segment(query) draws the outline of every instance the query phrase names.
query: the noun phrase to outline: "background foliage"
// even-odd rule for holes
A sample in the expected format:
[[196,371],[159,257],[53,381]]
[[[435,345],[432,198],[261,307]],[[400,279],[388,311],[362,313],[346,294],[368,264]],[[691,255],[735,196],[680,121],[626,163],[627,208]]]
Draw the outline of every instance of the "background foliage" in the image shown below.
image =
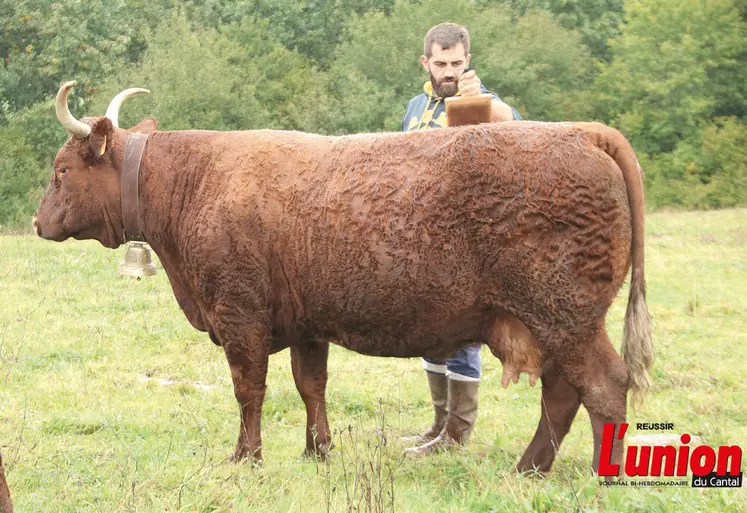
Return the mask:
[[486,85],[518,109],[527,120],[597,120],[617,127],[630,139],[645,170],[649,207],[714,208],[745,204],[747,83],[746,0],[457,0],[448,3],[434,0],[115,0],[0,0],[0,227],[25,226],[51,170],[50,163],[66,135],[54,118],[52,101],[60,82],[75,78],[79,84],[70,100],[75,115],[101,115],[113,94],[128,86],[148,87],[154,94],[129,101],[122,114],[123,127],[149,114],[158,117],[161,129],[196,128],[226,130],[264,128],[291,129],[330,134],[397,130],[407,100],[420,92],[426,77],[419,64],[423,35],[432,24],[448,20],[466,24],[471,29],[473,64]]

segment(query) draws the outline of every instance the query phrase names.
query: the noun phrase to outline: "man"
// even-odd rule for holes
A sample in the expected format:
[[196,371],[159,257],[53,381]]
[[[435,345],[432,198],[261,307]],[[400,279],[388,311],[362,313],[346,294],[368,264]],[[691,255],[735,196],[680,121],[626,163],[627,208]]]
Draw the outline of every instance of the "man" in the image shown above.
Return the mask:
[[[517,112],[506,104],[496,95],[484,87],[474,70],[465,71],[471,61],[469,35],[466,27],[452,23],[444,23],[431,27],[424,40],[424,54],[421,58],[421,63],[430,76],[430,81],[425,83],[423,93],[409,101],[402,122],[402,131],[447,127],[444,98],[457,95],[470,96],[486,93],[493,94],[491,120],[497,122],[521,118]],[[461,350],[445,361],[423,358],[423,365],[428,378],[435,415],[433,423],[427,430],[418,436],[405,438],[405,441],[414,442],[418,445],[406,450],[410,454],[426,454],[437,448],[455,443],[465,445],[472,431],[477,414],[478,396],[478,387],[480,379],[480,344]],[[448,422],[452,433],[457,432],[461,435],[453,438],[444,429]]]
[[483,87],[474,70],[465,71],[469,66],[471,55],[469,51],[469,35],[466,27],[451,23],[445,23],[432,27],[426,35],[424,45],[424,53],[421,57],[421,62],[424,68],[430,75],[430,81],[425,83],[423,93],[409,101],[402,122],[402,131],[446,127],[445,98],[457,95],[470,96],[486,93],[493,94],[492,111],[492,122],[522,119],[517,112],[506,104],[494,93]]

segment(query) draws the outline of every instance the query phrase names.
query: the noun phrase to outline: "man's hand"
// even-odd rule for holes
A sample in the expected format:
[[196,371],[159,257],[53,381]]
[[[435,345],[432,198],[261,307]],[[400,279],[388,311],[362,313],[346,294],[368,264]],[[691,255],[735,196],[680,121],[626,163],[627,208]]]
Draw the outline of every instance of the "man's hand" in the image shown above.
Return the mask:
[[475,70],[469,70],[461,75],[458,84],[458,90],[462,96],[474,96],[481,93],[481,81],[477,76]]
[[509,121],[513,120],[513,112],[509,106],[501,101],[494,99],[492,100],[491,119],[492,122],[500,122]]
[[[481,81],[477,76],[475,70],[469,70],[460,77],[458,84],[458,90],[462,96],[475,96],[481,94]],[[491,116],[491,122],[500,122],[513,120],[513,111],[508,105],[501,101],[495,99],[492,101]]]
[[459,77],[459,93],[463,96],[475,96],[480,94],[480,80],[477,76],[477,72],[475,70],[471,69]]

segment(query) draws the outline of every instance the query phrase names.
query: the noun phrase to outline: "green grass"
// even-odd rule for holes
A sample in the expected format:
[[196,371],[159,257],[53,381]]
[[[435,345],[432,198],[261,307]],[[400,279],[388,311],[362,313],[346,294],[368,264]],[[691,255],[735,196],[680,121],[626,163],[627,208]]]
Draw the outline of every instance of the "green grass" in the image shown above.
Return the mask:
[[[344,511],[450,512],[617,511],[624,512],[747,511],[745,489],[704,490],[688,488],[604,488],[585,471],[591,459],[592,439],[587,413],[581,410],[548,479],[517,476],[512,469],[532,437],[539,417],[539,387],[529,388],[526,377],[506,390],[500,388],[501,363],[484,352],[479,421],[469,450],[415,460],[403,459],[400,435],[421,429],[431,420],[426,381],[418,360],[374,359],[333,347],[330,358],[328,394],[329,416],[338,443],[328,464],[300,457],[304,444],[305,412],[292,380],[287,350],[271,357],[263,419],[264,465],[228,463],[238,430],[238,412],[224,355],[206,336],[192,329],[178,308],[163,271],[155,278],[139,281],[118,276],[116,268],[124,250],[109,251],[92,242],[49,243],[32,236],[0,236],[0,442],[17,511],[113,512]],[[672,421],[676,432],[702,436],[708,445],[738,444],[747,449],[747,363],[747,249],[747,210],[650,214],[647,219],[647,256],[648,302],[655,324],[654,393],[641,411],[629,414],[629,421]],[[626,296],[623,290],[607,318],[611,338],[619,344]]]

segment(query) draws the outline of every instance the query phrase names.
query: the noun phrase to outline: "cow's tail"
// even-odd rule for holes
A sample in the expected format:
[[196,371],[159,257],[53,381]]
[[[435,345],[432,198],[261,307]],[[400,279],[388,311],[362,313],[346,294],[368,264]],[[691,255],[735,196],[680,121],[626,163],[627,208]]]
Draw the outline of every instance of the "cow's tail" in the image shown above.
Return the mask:
[[635,408],[641,405],[648,394],[650,386],[648,373],[653,363],[654,357],[651,322],[646,302],[646,286],[644,272],[644,195],[642,171],[630,144],[620,132],[603,124],[585,124],[585,129],[598,135],[597,145],[613,158],[622,172],[626,185],[630,211],[632,232],[631,253],[632,266],[628,304],[625,316],[621,354],[629,370],[629,389],[631,393],[631,406]]

